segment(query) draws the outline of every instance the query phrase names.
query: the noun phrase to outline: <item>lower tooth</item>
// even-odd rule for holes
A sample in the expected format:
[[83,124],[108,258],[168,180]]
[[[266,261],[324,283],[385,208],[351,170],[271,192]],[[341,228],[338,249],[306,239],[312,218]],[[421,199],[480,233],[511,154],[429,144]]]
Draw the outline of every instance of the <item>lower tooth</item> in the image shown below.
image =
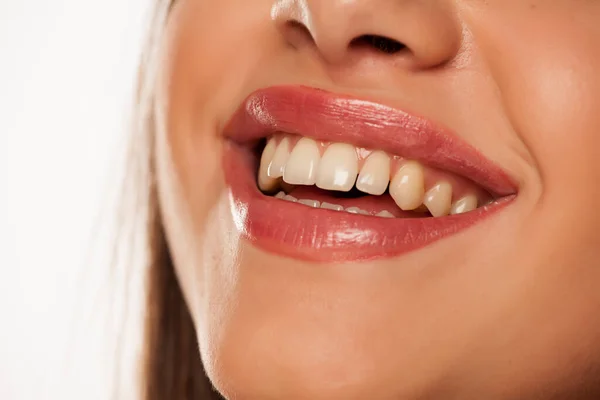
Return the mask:
[[384,210],[380,212],[375,216],[386,218],[395,218],[395,216],[390,212],[386,210]]
[[315,208],[319,208],[320,204],[320,202],[315,200],[306,199],[302,199],[297,201],[299,202],[297,203],[302,204],[311,207]]
[[285,192],[281,191],[274,196],[279,199],[284,199],[286,195]]
[[344,208],[340,205],[333,204],[331,203],[323,202],[320,207],[323,209],[327,209],[337,211],[342,211],[343,209]]
[[356,207],[352,207],[345,209],[345,211],[352,214],[356,214],[369,215],[369,213]]
[[283,198],[283,200],[289,201],[292,202],[296,202],[299,200],[294,197],[289,195],[285,195]]

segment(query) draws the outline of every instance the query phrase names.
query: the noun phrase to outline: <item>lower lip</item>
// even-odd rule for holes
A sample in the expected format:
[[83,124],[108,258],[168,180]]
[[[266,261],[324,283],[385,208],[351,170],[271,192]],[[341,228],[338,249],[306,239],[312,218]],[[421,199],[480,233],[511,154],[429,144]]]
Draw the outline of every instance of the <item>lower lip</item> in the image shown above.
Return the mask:
[[416,250],[477,224],[509,205],[516,196],[510,196],[499,200],[492,204],[468,213],[438,218],[399,218],[393,219],[351,214],[344,212],[313,208],[264,195],[258,190],[255,180],[255,157],[247,148],[227,141],[223,160],[226,181],[230,189],[231,208],[236,225],[245,238],[257,247],[269,252],[297,259],[316,262],[340,262],[363,261],[393,257]]

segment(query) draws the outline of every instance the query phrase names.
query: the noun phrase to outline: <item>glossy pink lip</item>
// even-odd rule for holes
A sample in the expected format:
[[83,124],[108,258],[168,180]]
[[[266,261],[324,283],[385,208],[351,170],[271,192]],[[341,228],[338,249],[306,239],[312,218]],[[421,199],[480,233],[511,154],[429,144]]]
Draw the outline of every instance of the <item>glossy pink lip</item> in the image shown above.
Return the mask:
[[[478,223],[510,203],[516,193],[516,185],[504,172],[467,144],[427,120],[381,104],[306,87],[282,86],[257,90],[245,100],[224,130],[224,136],[228,139],[223,160],[226,179],[231,191],[232,210],[238,226],[246,238],[260,248],[295,258],[317,261],[352,261],[395,256],[419,248]],[[286,132],[328,141],[351,143],[357,146],[388,151],[466,177],[493,193],[504,197],[490,205],[465,214],[438,218],[387,219],[312,208],[263,195],[256,186],[256,158],[248,145],[275,132]]]

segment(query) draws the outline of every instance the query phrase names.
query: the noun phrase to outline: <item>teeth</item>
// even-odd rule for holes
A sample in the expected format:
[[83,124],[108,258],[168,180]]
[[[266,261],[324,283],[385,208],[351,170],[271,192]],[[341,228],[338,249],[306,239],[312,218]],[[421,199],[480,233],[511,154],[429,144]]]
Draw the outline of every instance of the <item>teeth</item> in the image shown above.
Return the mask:
[[377,151],[369,155],[362,168],[356,184],[357,190],[374,195],[380,195],[384,193],[388,186],[390,174],[390,158],[385,152]]
[[433,217],[438,217],[448,215],[451,209],[452,187],[448,182],[440,182],[431,188],[426,194],[423,202],[427,207]]
[[309,206],[309,207],[318,208],[320,207],[320,202],[315,200],[305,199],[301,199],[297,201],[299,202],[297,203],[301,204]]
[[284,137],[276,148],[276,149],[272,157],[272,160],[268,166],[267,175],[272,178],[278,178],[282,177],[284,172],[284,168],[289,158],[290,154],[290,149],[289,151],[290,143],[288,137]]
[[349,213],[354,214],[370,215],[368,212],[361,209],[357,207],[350,207],[344,210]]
[[423,203],[424,189],[424,171],[422,165],[414,161],[409,161],[398,170],[390,183],[389,193],[399,207],[403,210],[407,211],[416,209]]
[[[287,195],[281,191],[274,197],[288,201],[293,202],[307,206],[313,208],[319,208],[332,210],[337,211],[344,211],[353,214],[370,215],[368,212],[357,207],[350,207],[344,210],[343,206],[325,202],[321,203],[318,201],[310,199],[297,199],[291,195]],[[377,214],[377,216],[388,218],[395,218],[389,211],[384,210]]]
[[[368,212],[357,207],[350,207],[344,210],[343,206],[335,204],[325,202],[321,203],[319,201],[308,199],[297,199],[293,196],[287,195],[281,190],[275,197],[285,200],[308,206],[308,207],[325,209],[337,211],[344,211],[351,214],[370,215]],[[374,216],[385,218],[395,218],[393,214],[387,210],[383,210]]]
[[309,138],[301,138],[292,151],[285,165],[283,176],[284,181],[290,184],[301,185],[314,185],[316,181],[317,170],[320,159],[319,147],[315,141]]
[[343,207],[340,205],[333,204],[331,203],[324,202],[320,204],[322,209],[327,209],[337,211],[343,211]]
[[316,179],[316,186],[322,189],[341,191],[347,192],[353,188],[358,172],[358,161],[355,147],[347,144],[340,143],[336,143],[328,146],[319,164]]
[[375,216],[386,218],[395,218],[393,214],[390,212],[386,210],[384,210],[380,212]]
[[276,145],[275,141],[272,137],[268,142],[262,154],[261,159],[258,176],[258,182],[259,188],[263,191],[270,191],[276,188],[278,180],[269,176],[268,174],[268,170],[271,163],[276,150]]
[[454,203],[451,208],[450,213],[452,215],[460,214],[468,212],[476,209],[478,201],[477,197],[473,195],[467,195]]
[[[467,194],[452,203],[453,191],[452,185],[446,181],[439,181],[425,193],[425,167],[413,160],[403,162],[390,181],[391,157],[383,151],[366,152],[344,143],[332,143],[327,146],[322,157],[320,143],[310,138],[300,138],[292,149],[290,137],[283,136],[277,145],[275,138],[268,139],[262,154],[257,179],[259,188],[263,191],[273,193],[279,191],[274,197],[291,202],[297,202],[312,208],[319,208],[338,211],[345,211],[352,214],[374,215],[357,207],[350,207],[346,209],[341,205],[309,199],[298,199],[285,193],[291,193],[297,185],[315,185],[324,190],[349,192],[354,186],[362,192],[377,196],[384,194],[389,185],[389,192],[398,207],[403,210],[424,213],[428,212],[434,217],[466,213],[483,206],[475,194]],[[396,218],[389,210],[383,210],[373,216],[384,218]],[[358,171],[359,157],[364,160],[362,168]]]

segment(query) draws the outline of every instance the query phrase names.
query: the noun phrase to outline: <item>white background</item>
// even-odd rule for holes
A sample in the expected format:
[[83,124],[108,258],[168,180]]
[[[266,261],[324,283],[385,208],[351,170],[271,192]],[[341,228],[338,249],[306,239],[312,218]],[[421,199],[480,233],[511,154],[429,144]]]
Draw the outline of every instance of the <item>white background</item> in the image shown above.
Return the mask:
[[135,72],[149,12],[147,0],[0,0],[0,400],[41,399],[107,399],[113,358],[101,342],[115,327],[103,323],[108,295],[108,255],[96,252],[90,256],[90,237],[102,215],[98,212],[114,186],[110,181],[114,175],[121,145],[126,134]]

